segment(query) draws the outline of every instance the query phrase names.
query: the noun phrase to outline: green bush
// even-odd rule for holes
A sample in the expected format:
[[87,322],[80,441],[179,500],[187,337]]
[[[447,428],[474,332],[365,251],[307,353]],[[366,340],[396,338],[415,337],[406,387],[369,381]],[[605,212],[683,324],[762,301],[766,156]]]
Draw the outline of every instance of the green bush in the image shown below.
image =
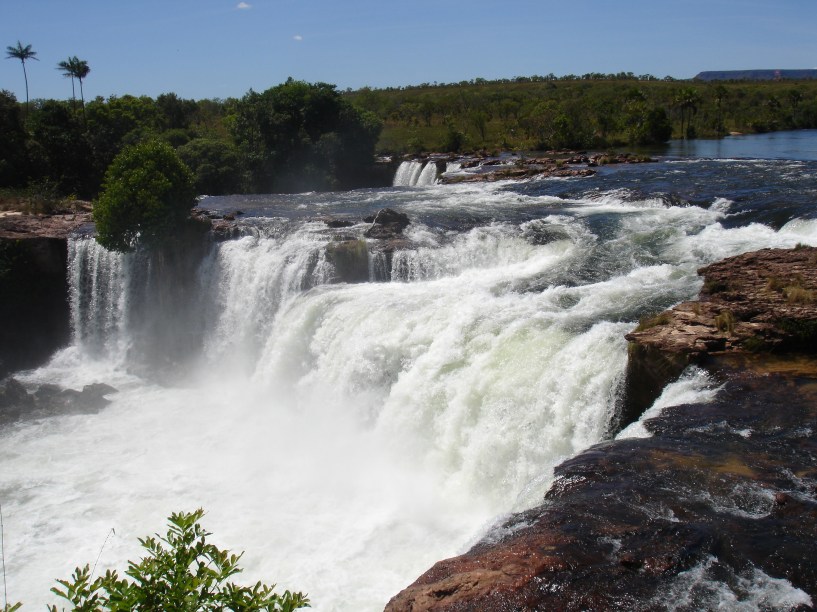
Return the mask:
[[149,244],[160,242],[179,228],[189,216],[190,209],[196,204],[192,173],[168,144],[157,141],[148,141],[125,148],[113,161],[106,173],[100,198],[95,202],[93,214],[97,229],[97,241],[108,249],[123,252],[132,250],[138,242]]
[[[237,564],[241,555],[233,555],[206,542],[207,532],[198,524],[204,513],[200,508],[192,513],[171,514],[167,536],[148,537],[139,541],[148,554],[137,563],[131,561],[125,574],[132,579],[120,578],[117,572],[108,570],[105,575],[94,579],[88,565],[76,569],[70,580],[57,580],[62,588],[52,588],[52,592],[71,603],[73,610],[84,612],[107,610],[115,611],[138,610],[210,611],[219,610],[290,612],[310,605],[308,599],[302,593],[275,593],[272,587],[258,583],[251,587],[241,587],[225,580],[242,571]],[[51,612],[58,612],[55,605],[49,608]]]

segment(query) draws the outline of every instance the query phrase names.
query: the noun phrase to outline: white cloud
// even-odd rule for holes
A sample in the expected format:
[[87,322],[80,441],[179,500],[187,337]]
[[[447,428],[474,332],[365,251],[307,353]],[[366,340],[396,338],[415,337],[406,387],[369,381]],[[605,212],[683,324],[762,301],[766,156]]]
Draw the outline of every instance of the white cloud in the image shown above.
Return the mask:
[[303,41],[303,36],[299,35],[294,35],[293,38],[293,40],[298,41]]
[[252,7],[253,6],[246,2],[242,1],[237,4],[236,8],[240,10],[246,10],[252,8]]

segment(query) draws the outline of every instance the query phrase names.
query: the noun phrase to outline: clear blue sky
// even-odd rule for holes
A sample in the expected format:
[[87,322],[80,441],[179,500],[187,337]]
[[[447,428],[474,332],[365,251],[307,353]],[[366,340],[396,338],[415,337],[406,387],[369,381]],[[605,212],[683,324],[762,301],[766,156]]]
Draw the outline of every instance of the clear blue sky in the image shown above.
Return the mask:
[[[532,75],[628,71],[687,79],[702,70],[817,67],[817,0],[505,0],[417,0],[396,2],[388,0],[32,0],[0,0],[0,45],[32,44],[40,61],[28,63],[31,98],[70,98],[70,83],[54,67],[72,54],[87,61],[92,70],[84,85],[86,98],[127,94],[154,96],[171,91],[187,98],[223,98],[242,95],[251,88],[259,92],[290,77],[337,84],[339,88],[378,87]],[[0,61],[0,87],[24,99],[23,77],[19,60]]]

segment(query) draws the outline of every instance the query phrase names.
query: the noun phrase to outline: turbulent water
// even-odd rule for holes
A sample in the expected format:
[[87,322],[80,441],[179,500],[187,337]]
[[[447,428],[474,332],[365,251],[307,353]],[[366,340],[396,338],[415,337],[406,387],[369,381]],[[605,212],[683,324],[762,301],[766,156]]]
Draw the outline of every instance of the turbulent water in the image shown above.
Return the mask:
[[[5,557],[9,598],[36,605],[48,600],[53,580],[99,558],[97,573],[140,555],[136,538],[160,530],[170,512],[205,507],[205,524],[219,545],[245,553],[243,580],[277,582],[280,587],[308,591],[317,610],[375,610],[437,560],[462,552],[504,515],[540,502],[558,462],[613,434],[626,357],[624,335],[640,317],[694,296],[701,287],[696,268],[724,257],[759,248],[817,244],[817,162],[679,159],[645,165],[604,169],[592,178],[364,190],[329,194],[207,198],[201,207],[243,212],[244,238],[213,244],[180,263],[139,254],[120,256],[103,251],[91,238],[76,237],[69,245],[74,341],[43,368],[17,375],[32,390],[44,382],[74,388],[101,381],[120,389],[109,406],[93,413],[24,420],[0,430],[0,492],[5,528]],[[329,216],[356,221],[387,205],[409,215],[408,246],[388,257],[368,241],[369,282],[342,283],[326,244],[362,238],[367,223],[332,230],[319,218]],[[690,383],[679,392],[686,398],[712,393],[706,384]]]

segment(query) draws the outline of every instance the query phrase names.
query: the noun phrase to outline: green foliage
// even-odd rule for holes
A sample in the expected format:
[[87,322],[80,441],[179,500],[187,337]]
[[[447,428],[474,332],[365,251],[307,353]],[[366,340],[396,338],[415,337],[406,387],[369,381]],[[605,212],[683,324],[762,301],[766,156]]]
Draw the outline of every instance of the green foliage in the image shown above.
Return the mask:
[[459,126],[471,125],[470,140],[479,146],[524,149],[569,147],[602,149],[612,146],[661,143],[672,137],[721,137],[731,131],[775,130],[817,127],[817,81],[787,82],[734,82],[702,83],[621,73],[616,75],[595,74],[557,78],[551,75],[484,81],[373,90],[369,88],[347,94],[352,101],[377,114],[385,123],[377,149],[384,152],[408,153],[408,138],[418,133],[429,150],[446,149],[447,117]]
[[34,181],[54,183],[61,194],[76,194],[88,196],[94,191],[94,173],[89,171],[88,163],[92,156],[91,144],[86,136],[85,129],[80,117],[67,102],[48,100],[37,104],[28,121],[30,132],[29,150],[30,160],[30,179]]
[[323,83],[312,84],[290,79],[285,83],[260,93],[251,91],[236,103],[231,119],[232,134],[237,144],[245,155],[251,175],[253,190],[263,192],[285,192],[335,188],[355,182],[355,172],[373,163],[374,148],[380,133],[380,120],[372,113],[356,109],[336,91],[335,86]]
[[0,90],[0,186],[17,187],[24,185],[27,177],[26,135],[21,110],[14,95],[10,91]]
[[107,171],[99,200],[95,202],[93,214],[97,229],[97,241],[108,249],[124,252],[131,250],[140,242],[150,245],[160,242],[183,225],[196,201],[192,174],[169,145],[156,141],[149,141],[125,149],[116,158]]
[[236,193],[241,189],[242,169],[240,156],[237,148],[225,141],[213,138],[196,138],[177,148],[178,155],[193,172],[196,194],[218,195]]
[[[242,571],[237,564],[241,557],[222,550],[205,540],[211,534],[203,529],[199,522],[205,512],[199,509],[191,513],[175,513],[170,516],[167,535],[138,539],[148,554],[138,562],[130,561],[125,575],[130,578],[120,578],[116,571],[109,571],[103,576],[94,578],[88,565],[76,569],[69,580],[56,580],[60,586],[52,588],[52,592],[71,603],[72,609],[80,612],[140,610],[206,611],[225,610],[247,611],[264,610],[279,612],[288,612],[310,606],[306,596],[298,592],[274,593],[275,586],[268,586],[259,582],[251,587],[242,587],[226,580]],[[50,606],[51,612],[57,612],[57,606]]]

